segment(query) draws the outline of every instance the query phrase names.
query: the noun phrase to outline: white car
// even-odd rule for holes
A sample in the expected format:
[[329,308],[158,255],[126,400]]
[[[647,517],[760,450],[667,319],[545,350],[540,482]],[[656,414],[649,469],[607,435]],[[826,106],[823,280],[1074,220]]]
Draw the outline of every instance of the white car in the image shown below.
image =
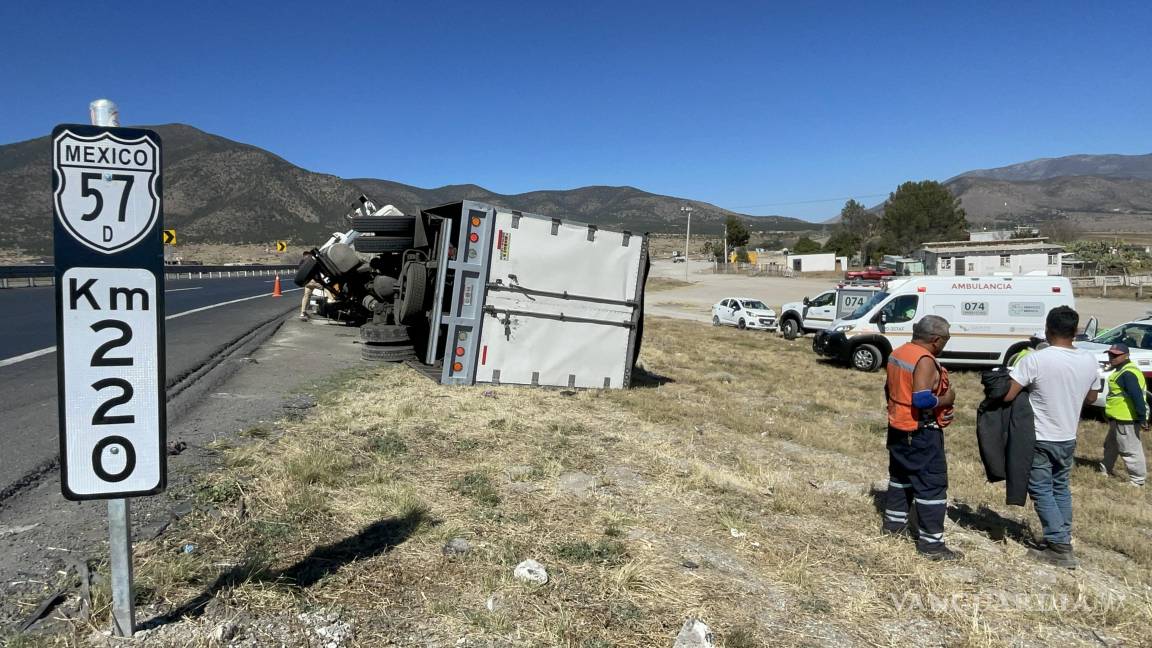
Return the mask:
[[1119,342],[1129,346],[1131,360],[1151,383],[1152,381],[1152,315],[1143,319],[1125,323],[1105,331],[1088,340],[1075,342],[1074,345],[1079,349],[1092,353],[1100,364],[1101,372],[1100,394],[1093,406],[1104,407],[1107,389],[1107,380],[1111,375],[1113,370],[1109,367],[1108,347]]
[[750,298],[727,298],[714,305],[712,309],[712,320],[714,326],[729,325],[735,326],[741,329],[776,330],[778,325],[776,312],[759,300]]

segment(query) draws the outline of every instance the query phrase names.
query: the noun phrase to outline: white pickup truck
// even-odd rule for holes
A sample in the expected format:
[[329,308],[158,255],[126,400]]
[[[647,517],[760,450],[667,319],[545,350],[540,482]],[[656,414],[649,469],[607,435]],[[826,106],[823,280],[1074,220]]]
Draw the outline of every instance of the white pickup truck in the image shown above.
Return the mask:
[[779,328],[784,337],[790,340],[804,334],[828,329],[834,321],[853,311],[866,303],[881,287],[877,285],[844,285],[821,293],[811,298],[805,297],[802,302],[783,304],[779,319]]

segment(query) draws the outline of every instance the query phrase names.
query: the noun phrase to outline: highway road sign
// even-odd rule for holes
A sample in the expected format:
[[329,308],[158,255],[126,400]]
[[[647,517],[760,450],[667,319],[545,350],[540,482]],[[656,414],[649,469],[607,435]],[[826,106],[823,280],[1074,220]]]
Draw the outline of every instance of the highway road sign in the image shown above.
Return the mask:
[[148,130],[60,124],[53,132],[54,244],[55,249],[61,480],[64,497],[75,500],[118,498],[161,493],[166,481],[164,370],[161,138]]
[[276,252],[281,253],[286,252],[288,245],[287,241],[277,241],[275,246]]
[[163,229],[162,232],[162,244],[167,245],[173,246],[177,245],[177,238],[175,229]]

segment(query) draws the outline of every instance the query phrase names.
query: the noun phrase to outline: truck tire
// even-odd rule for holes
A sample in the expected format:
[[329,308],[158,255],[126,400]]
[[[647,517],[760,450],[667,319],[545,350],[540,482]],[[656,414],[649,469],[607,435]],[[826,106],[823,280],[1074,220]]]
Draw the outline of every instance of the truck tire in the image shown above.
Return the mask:
[[410,339],[407,327],[401,326],[369,323],[360,327],[360,337],[364,342],[373,343],[393,343],[408,342]]
[[294,282],[298,287],[303,287],[312,281],[318,269],[317,267],[318,261],[313,257],[308,257],[302,261],[295,274],[294,278]]
[[747,328],[746,322],[744,318],[740,318],[737,325],[739,329],[743,330]]
[[402,252],[413,247],[413,237],[369,236],[357,238],[354,242],[354,247],[357,252],[368,253]]
[[400,362],[411,359],[415,357],[414,347],[410,344],[402,345],[383,345],[365,344],[361,346],[362,360],[371,361]]
[[420,263],[409,263],[405,268],[401,278],[399,292],[396,303],[396,320],[403,324],[411,323],[424,314],[425,289],[427,281],[427,267]]
[[415,226],[415,218],[411,216],[359,216],[350,219],[351,227],[359,232],[368,233],[412,236]]
[[790,317],[784,320],[780,325],[780,329],[783,335],[786,340],[795,340],[799,335],[799,324],[795,319]]
[[871,344],[864,343],[859,345],[852,350],[851,357],[852,366],[859,371],[868,372],[873,372],[878,370],[883,362],[883,356],[879,348]]

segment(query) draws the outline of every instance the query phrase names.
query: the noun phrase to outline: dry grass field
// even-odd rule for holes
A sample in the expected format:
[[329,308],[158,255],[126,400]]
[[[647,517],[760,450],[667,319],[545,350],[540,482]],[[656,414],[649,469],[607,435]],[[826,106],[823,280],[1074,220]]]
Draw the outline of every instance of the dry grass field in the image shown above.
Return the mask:
[[[874,489],[886,484],[881,374],[863,374],[816,360],[804,339],[791,342],[762,334],[668,319],[649,319],[638,384],[628,392],[440,386],[399,365],[365,366],[334,387],[308,417],[269,424],[221,446],[228,468],[203,478],[195,494],[198,509],[157,540],[136,546],[142,621],[159,614],[167,622],[145,633],[142,645],[217,646],[233,627],[238,645],[669,647],[686,618],[697,617],[714,628],[719,646],[1147,646],[1152,633],[1152,516],[1147,494],[1094,472],[1090,464],[1100,457],[1104,424],[1085,420],[1073,478],[1080,570],[1066,571],[1029,561],[1024,543],[1039,526],[1031,510],[1003,506],[1003,487],[985,484],[973,428],[980,391],[976,372],[958,372],[958,422],[947,431],[951,482],[947,540],[967,555],[960,563],[936,564],[918,557],[909,539],[880,536]],[[513,579],[513,567],[532,557],[551,574],[547,585],[528,585]],[[55,643],[77,646],[93,629],[82,624]],[[98,595],[96,626],[105,627],[107,591]],[[462,538],[471,548],[459,554],[444,547]]]

